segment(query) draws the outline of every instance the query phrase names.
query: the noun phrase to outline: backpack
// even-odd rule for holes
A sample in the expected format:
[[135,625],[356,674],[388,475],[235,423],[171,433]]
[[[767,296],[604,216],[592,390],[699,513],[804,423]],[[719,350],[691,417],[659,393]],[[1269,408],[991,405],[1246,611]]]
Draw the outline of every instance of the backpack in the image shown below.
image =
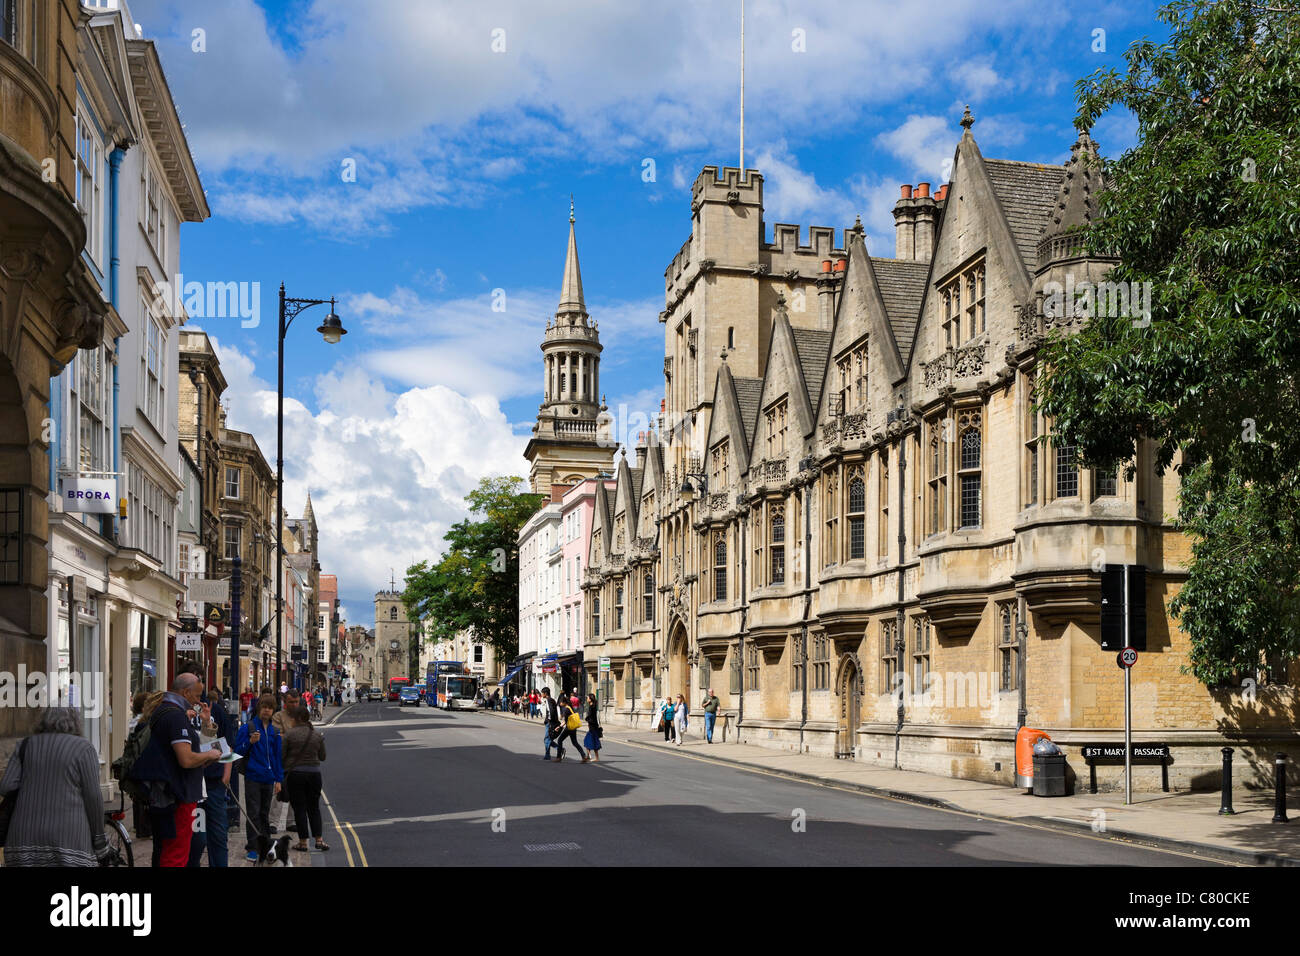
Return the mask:
[[145,785],[130,775],[136,763],[147,748],[151,738],[151,720],[141,720],[129,735],[125,743],[122,756],[113,761],[111,768],[111,775],[118,783],[121,790],[133,801],[148,803],[149,793]]

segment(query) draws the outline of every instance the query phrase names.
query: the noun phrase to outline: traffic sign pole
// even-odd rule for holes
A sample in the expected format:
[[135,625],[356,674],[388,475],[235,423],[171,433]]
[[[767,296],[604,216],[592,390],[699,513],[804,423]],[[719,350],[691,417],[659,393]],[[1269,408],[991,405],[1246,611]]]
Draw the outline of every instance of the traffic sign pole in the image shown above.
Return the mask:
[[[1132,666],[1124,666],[1124,711],[1125,733],[1125,761],[1126,805],[1131,805],[1132,799],[1131,691]],[[1129,626],[1129,564],[1124,565],[1124,646],[1127,650],[1131,645],[1131,636]]]

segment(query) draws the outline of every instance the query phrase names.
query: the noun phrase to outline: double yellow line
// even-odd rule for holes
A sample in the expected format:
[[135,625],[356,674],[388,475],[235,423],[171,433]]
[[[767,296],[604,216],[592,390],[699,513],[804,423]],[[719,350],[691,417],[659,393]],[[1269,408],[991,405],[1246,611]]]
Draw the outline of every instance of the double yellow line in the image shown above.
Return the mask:
[[[349,866],[354,867],[359,866],[368,868],[368,863],[358,835],[350,822],[341,823],[327,797],[322,793],[323,798],[346,854]],[[350,834],[356,846],[356,857],[354,858],[347,834]]]

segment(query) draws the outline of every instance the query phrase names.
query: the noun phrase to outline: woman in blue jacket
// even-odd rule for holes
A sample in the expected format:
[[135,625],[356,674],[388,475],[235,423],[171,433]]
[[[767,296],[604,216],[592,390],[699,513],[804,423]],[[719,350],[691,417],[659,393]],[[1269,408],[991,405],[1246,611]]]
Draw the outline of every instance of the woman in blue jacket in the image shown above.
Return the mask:
[[234,750],[246,758],[243,769],[246,785],[246,846],[247,860],[255,862],[258,858],[258,833],[271,837],[269,818],[272,801],[281,788],[283,780],[281,736],[272,723],[276,700],[269,694],[264,694],[257,701],[255,718],[241,726]]

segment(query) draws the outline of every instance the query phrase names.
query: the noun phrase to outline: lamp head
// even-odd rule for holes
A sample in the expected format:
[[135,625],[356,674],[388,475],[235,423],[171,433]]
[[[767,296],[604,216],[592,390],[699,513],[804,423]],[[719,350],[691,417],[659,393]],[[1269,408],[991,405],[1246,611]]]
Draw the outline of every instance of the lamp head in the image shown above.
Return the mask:
[[317,330],[328,344],[337,344],[347,331],[342,325],[341,320],[334,310],[336,302],[331,298],[331,307],[330,312],[325,318],[321,326]]

